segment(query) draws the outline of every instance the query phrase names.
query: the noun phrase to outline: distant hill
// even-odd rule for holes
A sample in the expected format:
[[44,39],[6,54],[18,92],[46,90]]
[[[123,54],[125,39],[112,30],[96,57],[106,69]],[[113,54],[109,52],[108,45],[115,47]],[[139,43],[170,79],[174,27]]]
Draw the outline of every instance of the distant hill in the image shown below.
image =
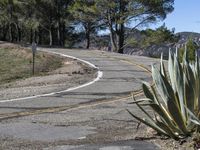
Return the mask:
[[[162,53],[165,58],[168,58],[169,49],[173,50],[175,52],[176,47],[182,47],[191,37],[196,44],[200,47],[200,33],[190,32],[180,32],[175,34],[177,37],[178,35],[178,42],[172,43],[168,42],[157,44],[153,44],[145,48],[139,47],[135,47],[130,45],[125,47],[124,49],[124,53],[126,54],[133,55],[138,55],[152,57],[160,57],[161,53]],[[108,46],[110,45],[110,39],[109,35],[101,35],[103,36],[92,35],[91,38],[91,49],[108,50]],[[133,30],[135,31],[130,31],[126,32],[128,33],[130,38],[136,39],[136,43],[142,39],[144,37],[139,30]],[[84,40],[84,36],[80,36],[74,46],[76,48],[85,48],[86,44],[86,41]]]
[[180,38],[178,43],[183,44],[181,43],[185,43],[188,39],[191,39],[189,38],[193,39],[194,43],[195,41],[200,47],[200,33],[192,32],[178,32],[180,33],[175,34],[179,36],[179,38]]
[[[135,55],[139,55],[151,57],[160,57],[161,53],[162,53],[165,58],[168,58],[168,54],[169,50],[170,49],[175,52],[176,47],[180,47],[184,46],[186,42],[190,39],[191,39],[200,47],[200,37],[200,33],[192,32],[180,32],[175,35],[178,36],[178,42],[174,43],[162,43],[158,45],[152,45],[148,47],[145,49],[136,48],[130,47],[124,50],[124,51],[126,54]],[[198,54],[200,55],[200,49],[199,47],[198,52],[199,50]]]
[[175,34],[182,36],[180,37],[184,38],[191,38],[189,37],[194,38],[196,38],[194,37],[200,38],[200,33],[192,32],[179,32]]

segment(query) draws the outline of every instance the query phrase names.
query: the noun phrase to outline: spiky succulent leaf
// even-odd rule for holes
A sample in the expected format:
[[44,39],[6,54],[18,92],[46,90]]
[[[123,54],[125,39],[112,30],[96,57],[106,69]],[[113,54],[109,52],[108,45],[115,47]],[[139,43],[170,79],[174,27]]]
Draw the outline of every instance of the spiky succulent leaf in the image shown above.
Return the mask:
[[155,130],[159,133],[164,135],[168,136],[168,134],[158,126],[155,124],[155,122],[149,119],[143,118],[141,118],[135,115],[127,109],[128,113],[137,120],[141,122]]
[[153,101],[154,101],[154,97],[152,93],[149,89],[145,83],[143,83],[142,86],[145,96]]
[[161,54],[160,68],[160,70],[163,76],[166,77],[167,77],[166,69],[165,68],[163,60],[163,54]]
[[168,129],[169,128],[174,131],[177,132],[182,133],[181,129],[180,131],[179,129],[176,125],[171,118],[170,114],[169,113],[165,113],[167,112],[164,107],[160,107],[159,105],[155,104],[149,104],[154,111],[161,117],[164,123],[168,125]]
[[168,67],[169,76],[172,87],[174,91],[176,91],[175,87],[175,83],[174,70],[174,57],[171,52],[170,50],[169,52]]
[[[140,109],[148,118],[144,120],[132,114],[133,117],[156,130],[158,132],[173,138],[177,139],[191,135],[195,131],[199,131],[200,127],[200,70],[199,59],[197,55],[196,56],[195,62],[190,63],[186,52],[183,58],[182,65],[178,59],[178,52],[176,52],[176,55],[169,52],[168,68],[168,72],[169,76],[167,74],[163,62],[161,55],[160,70],[159,70],[154,66],[152,66],[152,74],[153,80],[155,87],[150,85],[147,83],[143,83],[142,87],[143,87],[144,94],[148,100],[147,104],[145,100],[141,101],[137,101],[134,99],[135,103]],[[150,106],[155,114],[155,119],[147,112],[144,106]]]
[[160,94],[162,98],[166,102],[168,109],[169,112],[172,117],[176,123],[182,131],[182,132],[186,133],[189,131],[187,131],[185,119],[182,113],[181,112],[180,107],[178,106],[174,91],[169,83],[165,77],[160,74],[158,70],[153,66],[152,69],[152,73],[153,79],[157,88],[157,89]]
[[200,91],[199,93],[200,89],[200,73],[199,58],[197,53],[196,55],[195,70],[195,88],[196,86],[195,91],[196,95],[195,102],[195,111],[198,112],[196,111],[200,110]]
[[180,138],[179,134],[175,134],[178,132],[172,132],[174,131],[170,128],[169,127],[169,126],[162,122],[157,120],[156,123],[156,125],[167,133],[168,135],[169,136],[174,139],[178,140]]
[[190,111],[194,112],[194,105],[195,101],[194,103],[195,99],[194,90],[192,87],[194,85],[195,87],[195,83],[192,84],[191,81],[190,82],[188,78],[185,74],[184,77],[184,95],[186,103],[187,104],[185,104]]
[[[176,90],[178,94],[178,99],[176,99],[176,103],[179,104],[178,106],[183,115],[183,117],[185,117],[186,113],[185,110],[185,106],[184,108],[185,104],[184,94],[183,77],[183,71],[180,63],[177,58],[178,57],[174,57],[174,71],[175,83]],[[182,118],[185,119],[186,119],[186,118]]]

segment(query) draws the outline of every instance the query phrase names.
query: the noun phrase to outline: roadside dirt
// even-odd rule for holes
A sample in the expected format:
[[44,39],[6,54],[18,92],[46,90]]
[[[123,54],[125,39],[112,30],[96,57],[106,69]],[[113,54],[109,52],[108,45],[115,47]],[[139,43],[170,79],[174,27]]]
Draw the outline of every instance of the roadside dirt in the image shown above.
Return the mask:
[[[65,90],[69,88],[77,86],[88,82],[95,78],[97,74],[97,70],[88,66],[88,65],[82,63],[76,60],[74,60],[70,58],[63,58],[63,63],[62,67],[52,71],[51,71],[45,74],[47,75],[28,77],[30,78],[20,79],[15,81],[0,85],[0,100],[20,98],[23,97],[38,95],[45,94],[53,92],[57,92]],[[7,43],[0,42],[0,47],[3,48],[12,48],[19,47],[18,45]],[[57,56],[53,55],[56,57],[61,57],[57,55]]]

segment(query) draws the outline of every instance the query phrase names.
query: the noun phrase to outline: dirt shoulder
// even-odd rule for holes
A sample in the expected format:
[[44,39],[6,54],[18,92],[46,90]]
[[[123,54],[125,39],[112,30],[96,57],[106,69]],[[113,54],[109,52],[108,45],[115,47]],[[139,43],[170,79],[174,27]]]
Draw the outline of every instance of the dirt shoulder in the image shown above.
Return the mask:
[[[11,99],[30,96],[62,91],[68,89],[68,88],[77,86],[81,84],[83,84],[90,81],[94,78],[96,77],[97,71],[96,69],[89,67],[89,66],[78,61],[70,58],[66,58],[62,57],[62,66],[57,69],[56,70],[54,66],[52,69],[51,67],[49,71],[44,71],[45,73],[38,74],[35,76],[17,79],[13,81],[6,83],[0,85],[0,99]],[[16,48],[16,45],[14,44],[5,43],[1,43],[0,48]],[[60,57],[60,56],[53,54],[48,54],[49,59],[51,59],[51,60],[56,57]],[[45,68],[47,67],[43,66],[39,68],[47,69]],[[17,70],[15,70],[14,73],[17,73]],[[55,64],[51,64],[51,66],[53,65]],[[46,52],[41,52],[44,53]]]

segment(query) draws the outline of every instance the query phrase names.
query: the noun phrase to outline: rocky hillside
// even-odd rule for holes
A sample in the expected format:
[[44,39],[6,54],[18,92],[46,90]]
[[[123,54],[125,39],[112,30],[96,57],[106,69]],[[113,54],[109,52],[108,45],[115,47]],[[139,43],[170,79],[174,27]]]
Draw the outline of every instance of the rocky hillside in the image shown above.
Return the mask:
[[196,42],[200,47],[200,33],[190,32],[180,32],[176,34],[178,35],[180,39],[178,43],[180,44],[185,43],[188,39],[192,38],[194,42]]
[[[169,49],[175,51],[176,47],[179,47],[184,46],[185,42],[186,43],[191,37],[195,43],[200,47],[200,33],[188,32],[180,32],[175,34],[175,35],[178,39],[178,41],[176,42],[164,42],[157,44],[152,44],[146,47],[144,47],[141,45],[136,47],[132,45],[126,46],[124,49],[124,53],[127,54],[132,55],[136,55],[152,57],[160,57],[160,56],[162,53],[165,58],[168,58],[168,55]],[[110,38],[109,35],[98,36],[96,35],[92,35],[91,38],[91,49],[108,50],[109,42]],[[131,39],[136,39],[136,43],[141,41],[144,37],[139,30],[137,30],[135,31],[129,35]],[[78,48],[85,48],[86,44],[86,40],[85,42],[84,37],[81,37],[78,43],[78,40],[73,47]]]
[[[166,59],[168,57],[168,53],[169,49],[175,51],[176,47],[180,47],[184,46],[186,42],[190,39],[192,39],[200,48],[200,33],[188,32],[180,32],[175,35],[178,37],[178,42],[174,43],[163,43],[156,45],[151,45],[144,49],[140,48],[137,48],[129,47],[124,50],[124,53],[132,55],[139,55],[151,57],[160,57],[161,53],[163,53],[163,55]],[[199,52],[200,50],[200,49],[198,50]]]

